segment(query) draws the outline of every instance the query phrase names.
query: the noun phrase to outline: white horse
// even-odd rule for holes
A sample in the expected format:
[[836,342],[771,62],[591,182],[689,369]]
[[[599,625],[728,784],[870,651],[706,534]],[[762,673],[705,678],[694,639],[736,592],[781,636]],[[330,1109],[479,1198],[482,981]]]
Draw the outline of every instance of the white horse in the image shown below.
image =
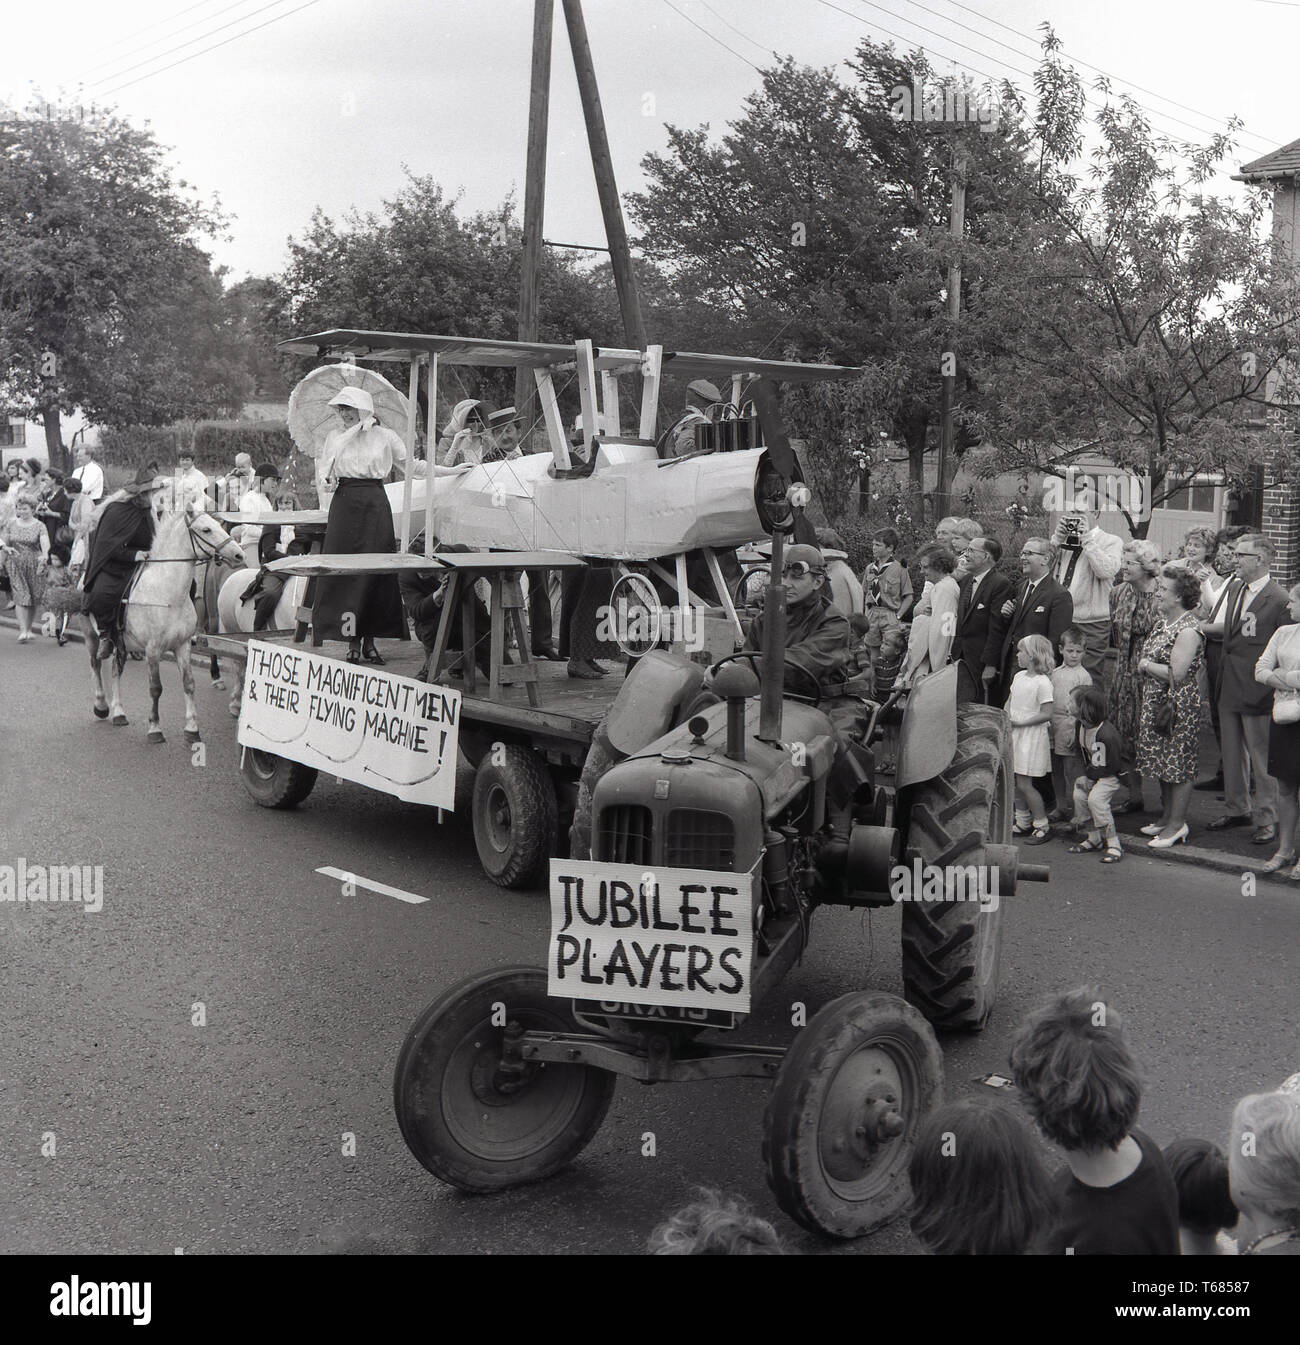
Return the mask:
[[[217,605],[218,620],[217,629],[221,632],[254,633],[256,617],[255,599],[241,599],[258,574],[258,570],[245,567],[221,581]],[[308,579],[302,576],[290,576],[284,585],[268,628],[281,631],[294,629],[299,610],[304,602]],[[232,717],[238,717],[242,701],[243,671],[236,664],[228,710]]]
[[[190,743],[201,740],[193,697],[194,687],[190,642],[197,629],[197,615],[190,593],[196,562],[207,556],[236,565],[243,564],[243,551],[210,515],[190,503],[184,510],[164,514],[156,527],[153,544],[131,588],[121,624],[127,652],[143,652],[148,668],[152,700],[147,738],[153,743],[165,742],[159,719],[159,702],[162,692],[160,661],[165,654],[172,653],[180,669],[185,701],[185,739]],[[120,702],[120,679],[125,659],[120,649],[112,661],[111,696],[105,696],[100,662],[97,656],[97,631],[90,615],[83,617],[95,696],[94,715],[120,726],[129,723]]]

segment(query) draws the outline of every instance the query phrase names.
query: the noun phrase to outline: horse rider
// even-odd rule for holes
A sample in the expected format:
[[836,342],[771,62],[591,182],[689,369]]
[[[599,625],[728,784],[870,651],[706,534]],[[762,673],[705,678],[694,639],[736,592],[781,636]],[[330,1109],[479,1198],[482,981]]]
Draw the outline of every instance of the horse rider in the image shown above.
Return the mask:
[[144,467],[123,489],[123,497],[106,505],[94,531],[84,581],[84,610],[92,616],[99,637],[96,659],[101,662],[111,657],[115,649],[125,651],[120,608],[137,565],[147,559],[154,535],[153,496],[166,483],[157,479],[149,467]]

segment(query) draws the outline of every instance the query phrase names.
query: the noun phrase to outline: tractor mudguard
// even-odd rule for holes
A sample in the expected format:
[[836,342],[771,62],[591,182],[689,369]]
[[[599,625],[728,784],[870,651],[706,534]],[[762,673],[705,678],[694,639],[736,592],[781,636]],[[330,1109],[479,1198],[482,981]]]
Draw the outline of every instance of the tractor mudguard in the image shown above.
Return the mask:
[[900,731],[895,788],[900,789],[938,777],[954,759],[957,745],[956,699],[958,672],[957,664],[950,664],[918,682],[909,693]]
[[637,752],[672,728],[676,710],[695,697],[703,683],[705,670],[685,657],[657,648],[641,657],[625,681],[608,712],[604,727],[611,746],[625,757]]

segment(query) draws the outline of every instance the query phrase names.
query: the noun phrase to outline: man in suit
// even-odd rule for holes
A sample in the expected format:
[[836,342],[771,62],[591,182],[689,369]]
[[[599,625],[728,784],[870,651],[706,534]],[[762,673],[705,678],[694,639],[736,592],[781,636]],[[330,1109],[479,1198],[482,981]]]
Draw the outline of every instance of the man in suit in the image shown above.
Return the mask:
[[1020,640],[1029,635],[1038,634],[1046,636],[1051,643],[1059,662],[1061,636],[1072,623],[1073,607],[1071,596],[1050,574],[1053,562],[1053,547],[1046,537],[1028,537],[1023,545],[1020,557],[1023,579],[1013,594],[1000,608],[1000,616],[1006,623],[998,665],[990,671],[987,665],[984,672],[986,680],[997,678],[990,690],[990,703],[1001,706],[1005,700],[1017,669],[1016,651]]
[[[1256,828],[1251,840],[1260,846],[1274,843],[1277,833],[1277,781],[1267,773],[1269,727],[1273,696],[1272,689],[1254,680],[1255,665],[1277,628],[1289,622],[1287,592],[1269,576],[1273,545],[1265,536],[1248,534],[1238,538],[1235,549],[1236,577],[1231,583],[1223,608],[1223,621],[1201,627],[1211,637],[1222,634],[1223,647],[1218,700],[1225,789],[1225,814],[1209,822],[1208,829],[1217,830],[1253,823]],[[1251,806],[1250,776],[1254,777],[1254,810]]]
[[958,663],[958,703],[983,702],[987,685],[982,675],[986,668],[993,669],[998,665],[1005,626],[1000,610],[1011,594],[1012,583],[994,568],[1002,555],[1002,546],[995,538],[975,537],[967,543],[962,555],[965,572],[960,587],[956,637],[952,651],[954,661]]

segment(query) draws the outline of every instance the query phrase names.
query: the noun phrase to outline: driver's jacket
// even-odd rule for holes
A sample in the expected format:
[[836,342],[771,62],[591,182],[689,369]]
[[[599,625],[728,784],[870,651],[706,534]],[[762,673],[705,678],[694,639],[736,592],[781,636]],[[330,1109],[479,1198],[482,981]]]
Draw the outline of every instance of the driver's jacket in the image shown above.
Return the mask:
[[[850,626],[845,616],[822,598],[823,589],[817,589],[801,603],[787,607],[785,660],[788,668],[795,667],[817,679],[822,698],[843,696],[850,651]],[[762,650],[764,613],[760,613],[750,624],[745,645],[746,650]],[[797,685],[791,686],[787,679],[787,688],[798,694]]]

